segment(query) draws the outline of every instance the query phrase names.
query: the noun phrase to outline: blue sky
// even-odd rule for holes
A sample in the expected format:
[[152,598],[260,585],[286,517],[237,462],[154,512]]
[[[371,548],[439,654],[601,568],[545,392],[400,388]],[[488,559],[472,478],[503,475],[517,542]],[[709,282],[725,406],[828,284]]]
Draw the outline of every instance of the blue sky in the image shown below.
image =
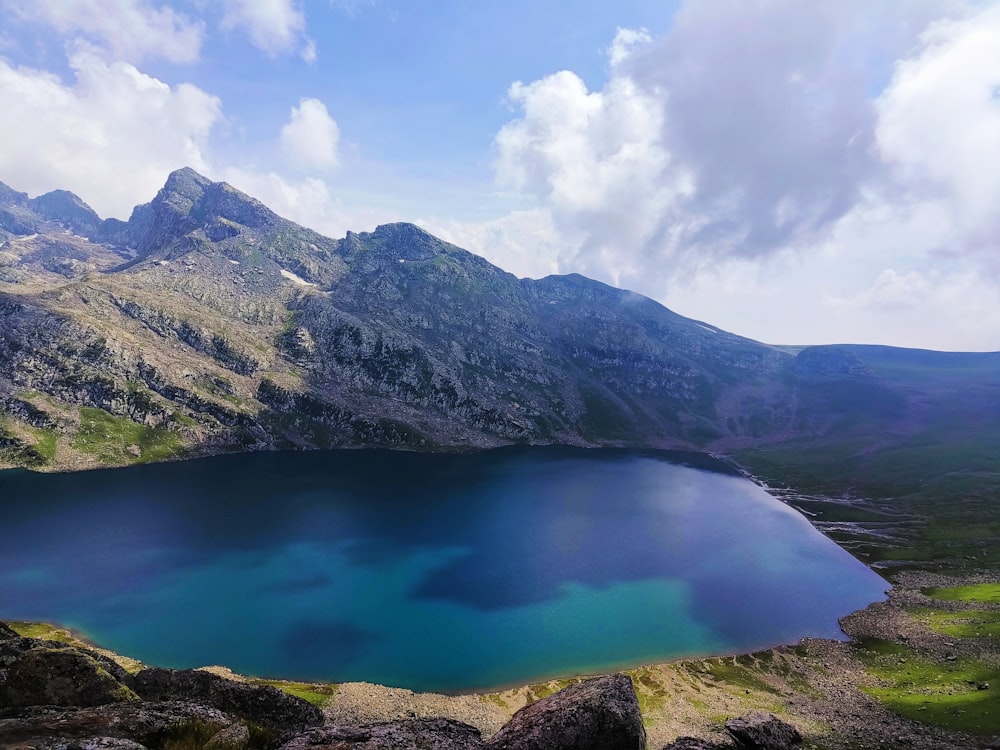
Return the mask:
[[1000,96],[1000,2],[977,0],[626,0],[620,2],[489,0],[0,0],[0,181],[33,195],[60,187],[75,191],[104,216],[126,218],[133,205],[150,200],[171,170],[186,165],[251,193],[285,216],[336,237],[389,221],[413,221],[521,276],[577,272],[648,295],[683,314],[771,343],[866,342],[945,349],[1000,350]]

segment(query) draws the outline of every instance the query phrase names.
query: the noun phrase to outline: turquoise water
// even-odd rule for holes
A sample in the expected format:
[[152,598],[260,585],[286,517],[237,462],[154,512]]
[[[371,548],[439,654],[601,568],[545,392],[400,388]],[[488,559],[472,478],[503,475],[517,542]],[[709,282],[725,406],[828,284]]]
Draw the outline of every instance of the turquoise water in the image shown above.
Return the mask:
[[78,629],[107,646],[152,664],[179,668],[221,663],[246,674],[338,681],[361,680],[414,689],[450,692],[481,689],[700,654],[747,650],[810,636],[839,637],[837,618],[882,597],[889,584],[813,529],[804,518],[714,460],[693,455],[557,448],[518,448],[459,455],[351,451],[238,455],[178,463],[59,475],[0,471],[0,619],[52,620]]

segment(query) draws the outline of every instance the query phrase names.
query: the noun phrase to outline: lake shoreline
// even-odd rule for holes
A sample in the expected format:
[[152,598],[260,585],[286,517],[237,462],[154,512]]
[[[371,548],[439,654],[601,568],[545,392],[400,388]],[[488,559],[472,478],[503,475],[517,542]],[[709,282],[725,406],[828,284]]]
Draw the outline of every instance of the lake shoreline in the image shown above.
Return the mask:
[[[721,743],[728,739],[718,718],[738,716],[753,710],[767,710],[799,728],[806,738],[832,750],[854,748],[860,735],[875,747],[907,746],[920,750],[985,747],[988,738],[935,727],[898,716],[867,692],[879,683],[867,670],[861,644],[874,641],[900,644],[947,669],[964,646],[960,641],[936,635],[911,617],[914,608],[936,606],[922,591],[927,588],[1000,581],[996,573],[983,570],[957,578],[941,573],[909,571],[899,573],[887,599],[847,615],[840,621],[848,641],[814,638],[753,653],[668,661],[625,670],[636,686],[651,748],[658,748],[682,736],[696,736]],[[479,728],[485,737],[493,734],[520,708],[577,681],[581,677],[526,684],[502,691],[448,695],[417,692],[367,683],[314,684],[318,691],[328,688],[323,711],[327,725],[364,724],[420,717],[452,718]],[[239,681],[259,682],[218,666],[205,669]],[[134,669],[138,663],[115,653],[114,658]],[[284,687],[293,693],[309,683],[288,683]],[[995,662],[1000,659],[995,650],[987,657]]]

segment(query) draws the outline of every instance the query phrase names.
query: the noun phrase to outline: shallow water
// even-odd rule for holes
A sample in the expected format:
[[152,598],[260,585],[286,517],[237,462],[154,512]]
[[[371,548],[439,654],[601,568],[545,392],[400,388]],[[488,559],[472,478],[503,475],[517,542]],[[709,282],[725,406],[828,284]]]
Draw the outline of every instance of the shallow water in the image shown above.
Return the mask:
[[707,456],[561,448],[514,448],[464,455],[347,451],[226,456],[187,462],[58,475],[0,471],[0,619],[53,620],[78,629],[106,646],[159,666],[182,667],[222,664],[246,674],[338,681],[361,680],[414,689],[453,692],[522,683],[550,676],[595,672],[689,655],[747,650],[810,636],[839,637],[838,618],[881,598],[889,584],[813,529],[803,517]]

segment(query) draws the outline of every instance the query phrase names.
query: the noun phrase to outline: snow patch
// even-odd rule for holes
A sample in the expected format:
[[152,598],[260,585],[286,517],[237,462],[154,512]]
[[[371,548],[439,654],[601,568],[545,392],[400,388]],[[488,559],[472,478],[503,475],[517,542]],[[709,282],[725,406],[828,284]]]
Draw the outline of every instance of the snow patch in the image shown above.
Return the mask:
[[716,329],[700,323],[696,323],[696,326],[697,325],[705,330],[715,334],[719,333],[718,329]]
[[292,272],[282,269],[281,268],[280,274],[285,278],[299,285],[306,286],[316,286],[316,284],[307,281]]

